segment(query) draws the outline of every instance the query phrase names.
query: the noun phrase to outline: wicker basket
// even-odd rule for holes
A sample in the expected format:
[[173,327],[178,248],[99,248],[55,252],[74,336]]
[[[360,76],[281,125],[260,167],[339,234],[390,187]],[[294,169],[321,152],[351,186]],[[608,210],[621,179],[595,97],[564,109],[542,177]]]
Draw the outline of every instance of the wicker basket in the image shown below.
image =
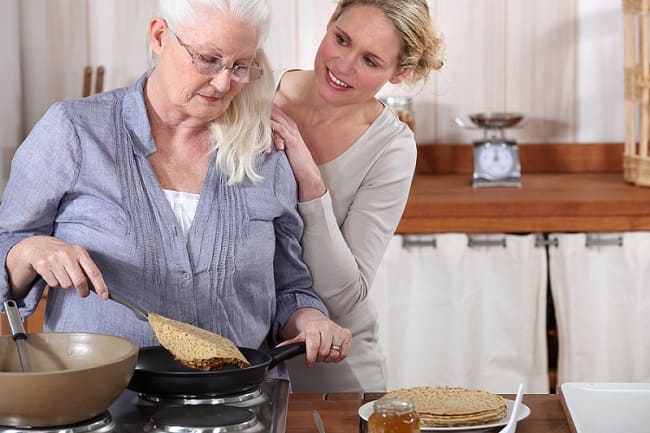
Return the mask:
[[624,27],[625,95],[625,148],[623,158],[623,174],[626,181],[639,186],[650,186],[650,74],[648,28],[648,15],[650,11],[650,0],[623,0]]

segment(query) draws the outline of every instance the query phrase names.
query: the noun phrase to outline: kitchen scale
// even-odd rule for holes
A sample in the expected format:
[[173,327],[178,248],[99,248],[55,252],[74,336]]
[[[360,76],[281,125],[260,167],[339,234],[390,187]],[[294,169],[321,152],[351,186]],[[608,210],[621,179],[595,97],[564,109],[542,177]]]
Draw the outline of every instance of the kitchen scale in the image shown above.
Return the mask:
[[460,118],[456,118],[456,124],[465,129],[484,129],[484,138],[473,142],[473,174],[472,183],[473,187],[521,187],[521,176],[520,161],[517,143],[515,140],[505,138],[504,130],[516,126],[523,118],[523,114],[499,112],[473,113],[468,117],[475,126],[467,126]]

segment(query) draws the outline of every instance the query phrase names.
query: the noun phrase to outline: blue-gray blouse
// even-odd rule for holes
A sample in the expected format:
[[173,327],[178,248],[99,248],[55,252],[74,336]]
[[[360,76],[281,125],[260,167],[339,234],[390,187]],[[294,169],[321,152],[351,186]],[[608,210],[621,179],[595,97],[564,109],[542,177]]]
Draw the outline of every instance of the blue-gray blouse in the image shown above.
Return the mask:
[[[5,258],[10,248],[24,238],[37,234],[52,235],[67,242],[85,247],[102,272],[109,289],[130,299],[150,311],[204,328],[228,337],[241,346],[260,348],[269,334],[276,342],[278,332],[297,308],[310,307],[326,312],[325,307],[313,291],[309,271],[302,259],[300,240],[303,224],[297,211],[296,184],[284,152],[272,152],[261,157],[258,171],[265,179],[258,183],[246,181],[232,187],[213,161],[206,176],[195,216],[186,240],[147,158],[157,150],[151,134],[143,97],[144,75],[132,86],[81,99],[55,103],[37,124],[17,151],[12,163],[11,174],[0,205],[0,256]],[[49,291],[44,327],[46,331],[72,331],[105,333],[127,337],[142,346],[158,344],[148,323],[137,320],[133,313],[116,303],[101,301],[95,294],[81,299],[75,291],[56,288]],[[18,300],[24,314],[32,313],[42,295],[44,283],[39,277],[24,300]],[[0,268],[0,302],[9,296],[6,267]]]

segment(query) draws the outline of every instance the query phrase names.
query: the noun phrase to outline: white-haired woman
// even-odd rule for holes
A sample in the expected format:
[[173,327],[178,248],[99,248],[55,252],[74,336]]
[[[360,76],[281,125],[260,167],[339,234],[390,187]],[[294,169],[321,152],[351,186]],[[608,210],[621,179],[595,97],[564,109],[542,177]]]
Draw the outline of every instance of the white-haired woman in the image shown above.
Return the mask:
[[[301,257],[302,222],[296,209],[296,186],[285,153],[270,151],[270,115],[273,84],[261,46],[267,32],[269,16],[268,0],[160,0],[161,15],[152,19],[148,27],[149,43],[155,59],[154,68],[131,86],[82,99],[53,104],[15,154],[10,178],[0,208],[0,255],[6,259],[0,270],[0,300],[15,298],[26,314],[33,312],[46,284],[50,286],[44,326],[46,330],[97,332],[123,336],[143,345],[157,344],[149,326],[117,303],[104,301],[112,289],[148,310],[222,334],[241,346],[260,347],[269,342],[306,340],[306,362],[339,361],[349,352],[351,333],[328,319],[323,304],[312,290],[310,274]],[[91,282],[99,296],[88,296]]]

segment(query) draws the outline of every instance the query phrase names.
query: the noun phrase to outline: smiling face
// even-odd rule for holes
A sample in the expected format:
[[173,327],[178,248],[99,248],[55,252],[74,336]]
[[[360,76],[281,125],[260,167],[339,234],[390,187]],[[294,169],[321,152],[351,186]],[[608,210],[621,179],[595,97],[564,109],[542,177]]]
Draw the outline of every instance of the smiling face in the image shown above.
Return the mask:
[[[197,60],[206,59],[213,62],[216,57],[221,57],[227,66],[250,64],[256,53],[259,33],[257,29],[229,15],[215,12],[204,9],[190,28],[186,27],[171,30],[163,19],[157,18],[151,22],[151,46],[158,59],[150,80],[154,81],[152,96],[159,103],[158,107],[178,118],[192,118],[200,123],[206,124],[218,117],[227,110],[234,97],[240,92],[245,84],[231,80],[231,69],[225,69],[209,75],[200,73],[193,61],[192,52]],[[182,46],[180,40],[187,46]]]
[[355,6],[345,10],[336,20],[329,23],[326,34],[323,39],[316,54],[315,65],[316,81],[319,94],[328,102],[337,104],[362,103],[373,97],[388,81],[396,84],[405,78],[409,70],[398,67],[398,60],[401,50],[401,39],[393,23],[377,8],[370,6]]

